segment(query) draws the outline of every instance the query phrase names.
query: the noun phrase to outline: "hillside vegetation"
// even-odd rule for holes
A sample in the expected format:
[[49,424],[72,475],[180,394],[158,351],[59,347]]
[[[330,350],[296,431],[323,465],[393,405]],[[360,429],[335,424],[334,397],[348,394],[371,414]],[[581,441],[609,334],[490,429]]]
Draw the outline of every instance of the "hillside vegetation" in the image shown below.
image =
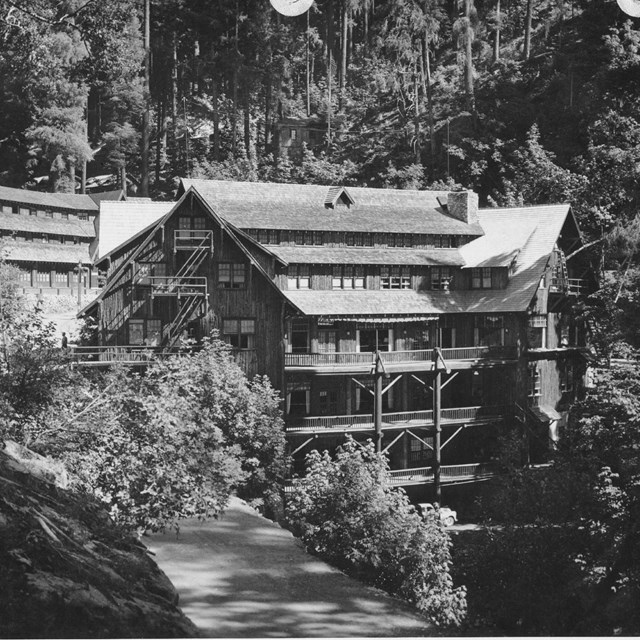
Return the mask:
[[[50,176],[49,189],[69,189],[86,166],[88,175],[114,173],[124,180],[129,176],[139,192],[170,196],[177,177],[186,175],[246,179],[423,188],[444,183],[478,189],[485,204],[572,200],[586,230],[598,235],[614,219],[634,216],[638,203],[640,33],[611,0],[320,0],[301,18],[285,18],[274,11],[267,0],[221,0],[213,5],[203,0],[155,0],[149,4],[149,48],[145,49],[145,3],[126,0],[0,0],[0,183],[19,187],[39,177]],[[331,125],[323,144],[298,165],[278,158],[278,119],[316,115]]]

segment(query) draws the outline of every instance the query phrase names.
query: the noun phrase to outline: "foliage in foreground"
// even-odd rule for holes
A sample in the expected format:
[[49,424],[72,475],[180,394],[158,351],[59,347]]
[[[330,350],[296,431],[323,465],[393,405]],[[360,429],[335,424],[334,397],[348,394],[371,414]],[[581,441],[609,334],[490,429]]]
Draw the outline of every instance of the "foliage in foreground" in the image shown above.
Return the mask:
[[310,550],[332,563],[385,590],[410,602],[438,625],[459,625],[466,614],[465,587],[454,588],[450,573],[450,540],[435,518],[423,520],[410,503],[405,493],[392,488],[386,458],[375,453],[372,442],[362,446],[349,438],[332,461],[328,453],[311,452],[307,457],[305,475],[295,480],[293,491],[287,502],[287,519],[295,534],[300,536]]
[[536,635],[636,635],[640,633],[640,613],[637,606],[640,599],[640,374],[635,367],[599,369],[597,387],[573,407],[568,425],[562,435],[554,464],[546,470],[514,470],[495,487],[483,504],[485,514],[500,526],[472,544],[461,543],[453,553],[456,577],[467,585],[470,614],[496,626],[501,633]]
[[280,488],[285,468],[285,441],[278,396],[264,377],[248,381],[233,359],[227,345],[215,339],[204,345],[201,351],[151,363],[143,375],[117,368],[105,374],[71,370],[65,352],[58,347],[52,327],[42,320],[40,312],[29,312],[17,302],[17,312],[2,316],[3,340],[0,367],[1,437],[10,438],[41,453],[63,460],[79,481],[79,486],[105,501],[115,522],[129,528],[157,530],[175,524],[178,519],[191,516],[216,517],[224,508],[232,491],[268,510],[279,510]]

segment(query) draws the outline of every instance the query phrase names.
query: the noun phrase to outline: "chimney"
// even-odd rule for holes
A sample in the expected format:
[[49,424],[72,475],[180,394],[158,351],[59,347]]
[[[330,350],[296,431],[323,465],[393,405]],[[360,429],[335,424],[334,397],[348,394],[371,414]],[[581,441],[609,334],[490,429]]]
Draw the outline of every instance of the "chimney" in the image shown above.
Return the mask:
[[472,191],[461,191],[459,192],[452,192],[448,193],[448,197],[447,208],[449,215],[468,224],[473,224],[478,223],[478,194]]

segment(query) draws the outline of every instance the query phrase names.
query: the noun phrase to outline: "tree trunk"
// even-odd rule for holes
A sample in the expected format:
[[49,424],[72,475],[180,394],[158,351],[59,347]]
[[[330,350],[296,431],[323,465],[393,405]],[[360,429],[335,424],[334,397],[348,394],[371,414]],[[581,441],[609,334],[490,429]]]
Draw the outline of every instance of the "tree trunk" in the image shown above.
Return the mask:
[[265,103],[264,126],[264,151],[267,155],[270,151],[271,139],[272,97],[271,93],[272,89],[272,79],[270,71],[266,73],[265,94]]
[[475,117],[475,102],[473,72],[473,54],[472,50],[473,36],[471,21],[472,6],[473,0],[465,0],[465,17],[466,25],[465,48],[465,91],[468,109]]
[[348,24],[349,18],[346,0],[343,0],[343,8],[341,18],[341,58],[339,88],[339,109],[342,110],[344,101],[344,96],[346,85],[347,62],[348,40]]
[[525,25],[524,42],[523,57],[526,61],[530,58],[531,50],[531,42],[532,20],[532,6],[533,0],[527,0],[526,9]]
[[309,10],[306,13],[306,42],[305,46],[306,64],[306,114],[308,118],[311,114],[310,97],[310,86],[311,82],[310,69],[310,21]]
[[247,159],[251,159],[251,135],[250,112],[250,92],[248,84],[244,92],[244,145]]
[[171,112],[172,124],[174,135],[177,128],[177,105],[178,83],[178,79],[177,70],[178,66],[177,45],[177,35],[174,29],[172,36],[172,55],[171,78]]
[[232,140],[232,156],[235,160],[237,156],[237,122],[238,100],[238,78],[237,59],[234,63],[233,75],[232,98],[231,128]]
[[145,0],[144,7],[144,88],[144,110],[142,116],[141,161],[141,169],[140,192],[141,196],[148,197],[149,193],[149,176],[150,122],[150,107],[149,109],[150,96],[150,0]]
[[501,4],[500,0],[497,0],[496,9],[496,22],[494,38],[493,57],[493,62],[495,63],[499,61],[500,57],[500,47],[501,25],[500,16]]
[[220,158],[220,121],[218,103],[218,87],[216,79],[212,77],[212,82],[211,89],[212,93],[213,117],[213,159],[217,162]]
[[[435,161],[435,133],[434,116],[432,95],[430,62],[429,45],[429,35],[426,31],[422,43],[421,69],[423,80],[423,91],[427,99],[428,122],[430,142],[429,146],[430,150],[430,159],[429,157],[430,171],[433,172]],[[434,177],[432,173],[430,177]]]
[[421,164],[421,146],[420,115],[418,79],[416,68],[414,62],[414,105],[415,109],[414,120],[415,155],[415,164]]
[[327,58],[327,81],[328,93],[327,116],[327,145],[329,145],[331,141],[331,134],[332,96],[332,69],[333,63],[332,56],[333,34],[333,0],[329,0],[327,10],[327,50],[328,54]]

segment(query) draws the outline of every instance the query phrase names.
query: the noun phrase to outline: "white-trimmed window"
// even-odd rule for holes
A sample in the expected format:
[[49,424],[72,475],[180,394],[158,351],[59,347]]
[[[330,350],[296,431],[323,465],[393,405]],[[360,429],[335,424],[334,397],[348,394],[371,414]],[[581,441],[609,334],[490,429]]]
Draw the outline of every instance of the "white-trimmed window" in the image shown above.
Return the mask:
[[338,412],[338,394],[336,390],[321,390],[319,393],[319,406],[321,415],[336,415]]
[[243,263],[234,263],[222,262],[218,264],[218,283],[219,287],[229,289],[238,289],[245,288],[246,284],[246,265]]
[[332,279],[332,289],[365,289],[365,284],[364,267],[361,265],[334,265]]
[[254,348],[255,329],[255,319],[225,319],[223,322],[223,329],[222,331],[224,340],[233,347],[240,349],[250,349]]
[[293,265],[288,268],[288,272],[287,281],[289,290],[298,289],[310,289],[310,270],[309,265]]
[[381,267],[380,288],[383,289],[411,289],[411,271],[410,267],[391,266],[393,267]]
[[472,289],[490,289],[492,286],[492,272],[491,267],[483,267],[479,268],[472,268]]
[[292,320],[291,324],[290,339],[290,349],[292,353],[309,353],[309,326],[307,320]]

